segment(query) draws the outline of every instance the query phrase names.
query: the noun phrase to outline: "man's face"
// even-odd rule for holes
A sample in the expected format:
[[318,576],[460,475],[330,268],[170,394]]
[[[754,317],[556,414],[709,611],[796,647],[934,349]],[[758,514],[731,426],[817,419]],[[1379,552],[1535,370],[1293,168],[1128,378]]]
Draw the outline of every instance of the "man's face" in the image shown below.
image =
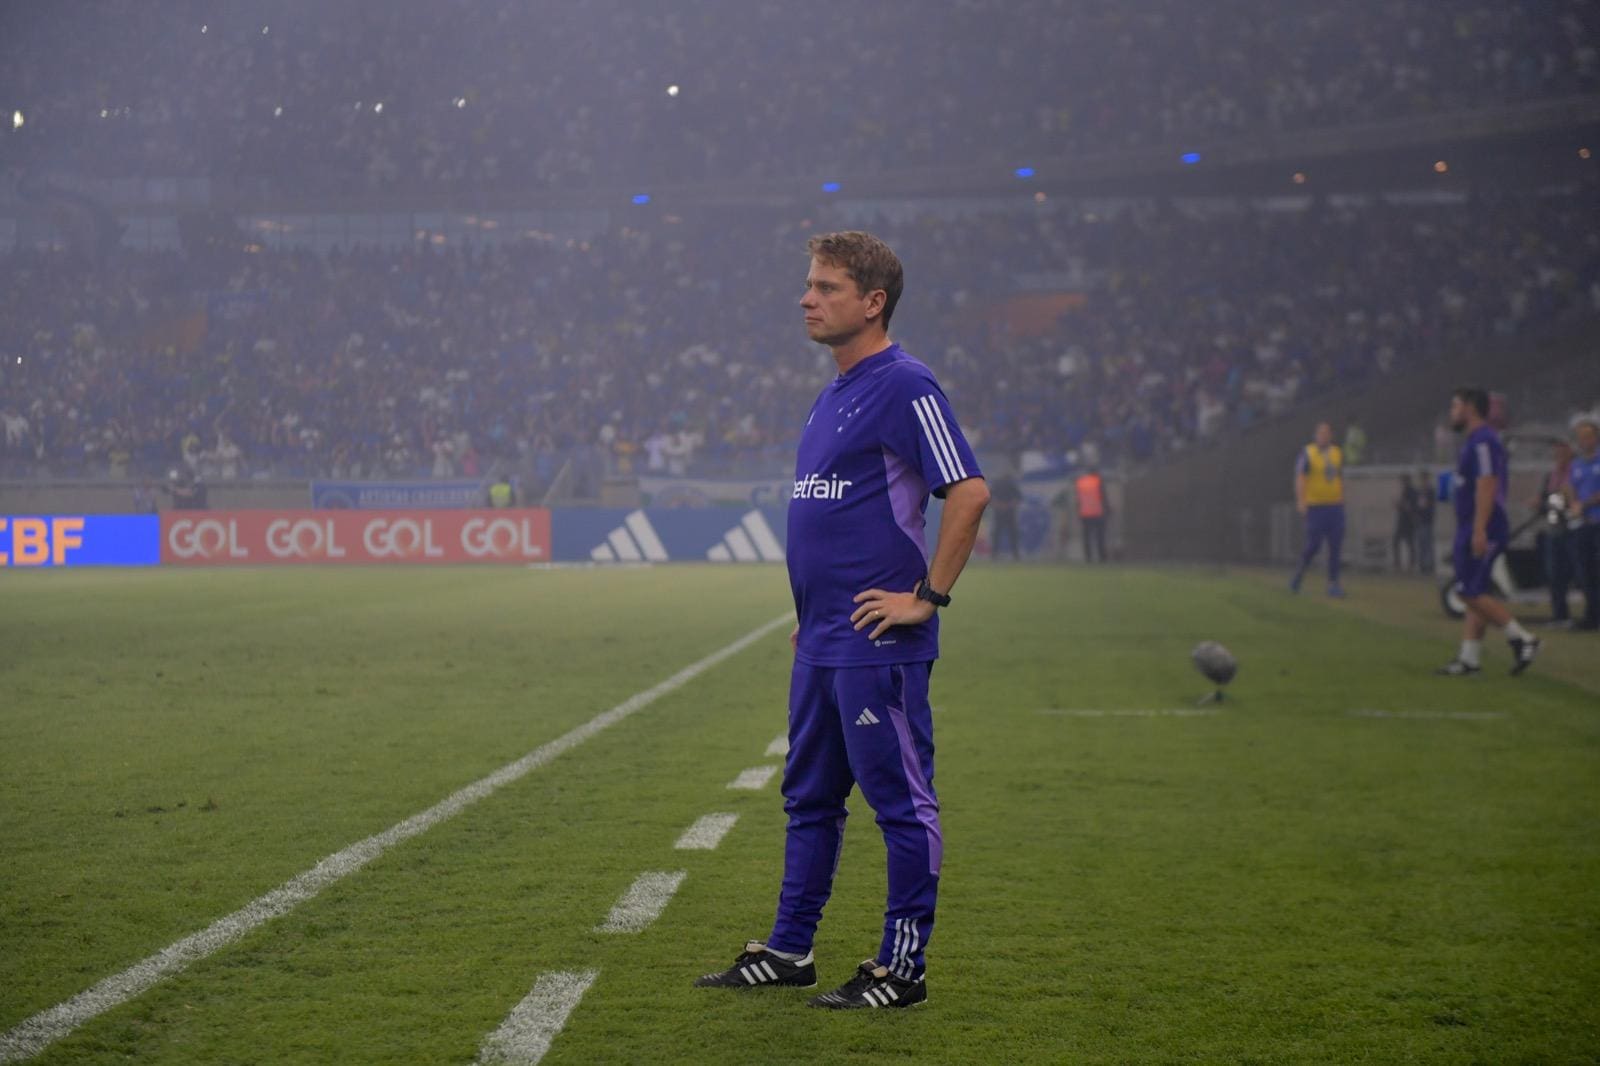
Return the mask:
[[1449,412],[1449,419],[1451,428],[1457,431],[1465,430],[1469,420],[1468,413],[1470,409],[1468,404],[1459,396],[1452,396]]
[[1600,428],[1592,423],[1581,423],[1577,430],[1576,435],[1579,448],[1586,456],[1593,456],[1600,444]]
[[881,310],[882,292],[863,294],[843,268],[813,258],[807,277],[805,291],[800,301],[809,338],[820,345],[839,346],[858,334],[868,325],[868,310]]
[[1326,448],[1332,445],[1333,439],[1333,433],[1331,425],[1327,423],[1320,423],[1315,427],[1314,434],[1314,442],[1320,448]]

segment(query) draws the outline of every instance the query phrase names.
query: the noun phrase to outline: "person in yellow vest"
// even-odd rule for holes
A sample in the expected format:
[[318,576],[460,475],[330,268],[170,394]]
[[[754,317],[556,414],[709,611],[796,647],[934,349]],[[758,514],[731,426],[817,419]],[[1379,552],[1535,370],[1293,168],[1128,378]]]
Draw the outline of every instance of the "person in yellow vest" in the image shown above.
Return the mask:
[[1105,486],[1097,467],[1091,466],[1088,471],[1076,479],[1075,486],[1078,513],[1083,532],[1085,562],[1094,562],[1098,552],[1098,560],[1103,563],[1107,561],[1106,540],[1105,531],[1109,508]]
[[1294,486],[1297,510],[1306,520],[1306,546],[1298,567],[1290,581],[1290,590],[1298,594],[1304,575],[1325,543],[1328,549],[1328,595],[1341,598],[1344,594],[1340,581],[1341,553],[1345,527],[1343,471],[1344,461],[1341,449],[1333,443],[1333,430],[1328,422],[1316,425],[1313,441],[1301,450],[1295,466]]
[[502,473],[497,473],[488,487],[488,501],[491,508],[498,509],[507,509],[513,507],[515,503],[515,490],[510,477]]

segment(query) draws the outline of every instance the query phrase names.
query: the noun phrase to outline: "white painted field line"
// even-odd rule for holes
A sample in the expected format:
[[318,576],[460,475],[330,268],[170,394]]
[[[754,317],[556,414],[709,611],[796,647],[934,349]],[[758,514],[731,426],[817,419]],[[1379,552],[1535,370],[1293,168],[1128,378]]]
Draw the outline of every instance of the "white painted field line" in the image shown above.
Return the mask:
[[764,754],[768,756],[786,756],[789,750],[789,744],[787,734],[782,734],[775,738],[766,748]]
[[768,765],[745,769],[731,782],[726,787],[730,789],[747,790],[759,790],[764,787],[776,772],[778,767]]
[[658,918],[687,875],[686,871],[647,872],[640,875],[611,910],[605,922],[595,928],[597,932],[618,933],[642,931]]
[[453,794],[432,807],[321,860],[316,866],[197,932],[140,961],[75,996],[28,1019],[0,1036],[0,1064],[29,1058],[94,1017],[132,999],[165,978],[206,957],[363,867],[393,846],[418,835],[646,707],[786,624],[793,625],[793,612],[787,612],[680,671]]
[[738,813],[713,813],[702,816],[681,835],[675,845],[677,850],[714,850],[738,820]]
[[1044,709],[1037,712],[1043,715],[1092,718],[1111,717],[1197,717],[1216,715],[1220,711],[1213,707],[1194,707],[1190,708],[1145,709]]
[[1348,716],[1383,719],[1484,721],[1505,719],[1509,716],[1503,712],[1475,712],[1453,711],[1413,710],[1392,711],[1379,709],[1355,709],[1347,712]]
[[598,971],[546,973],[538,977],[530,993],[515,1006],[501,1025],[482,1042],[477,1062],[489,1066],[532,1066],[540,1061],[585,993],[598,976]]

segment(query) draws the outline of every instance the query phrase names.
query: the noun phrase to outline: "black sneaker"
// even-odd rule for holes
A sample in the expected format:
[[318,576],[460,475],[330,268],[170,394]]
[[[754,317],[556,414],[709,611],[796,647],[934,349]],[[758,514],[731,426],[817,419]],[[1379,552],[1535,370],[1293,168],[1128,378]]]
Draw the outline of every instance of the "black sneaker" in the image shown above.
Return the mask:
[[1455,659],[1436,669],[1434,673],[1439,676],[1469,676],[1481,673],[1481,667],[1477,665],[1471,665],[1464,662],[1459,659]]
[[855,975],[837,990],[812,998],[810,1006],[829,1009],[894,1008],[910,1007],[925,1002],[927,998],[925,980],[909,980],[898,977],[871,959],[861,963]]
[[788,961],[768,952],[763,942],[747,942],[744,950],[729,969],[704,975],[693,982],[696,987],[718,987],[747,988],[771,985],[805,988],[814,988],[817,982],[813,955],[809,953],[797,962]]
[[1514,657],[1514,662],[1510,672],[1514,676],[1519,674],[1532,664],[1539,651],[1542,642],[1538,637],[1527,640],[1512,638],[1507,640]]

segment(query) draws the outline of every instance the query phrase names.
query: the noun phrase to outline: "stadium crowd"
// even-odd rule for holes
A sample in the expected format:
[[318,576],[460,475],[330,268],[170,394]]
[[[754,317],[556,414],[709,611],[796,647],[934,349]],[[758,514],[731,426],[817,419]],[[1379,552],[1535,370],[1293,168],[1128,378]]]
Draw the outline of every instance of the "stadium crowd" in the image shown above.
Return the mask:
[[[214,479],[278,476],[484,476],[498,462],[546,485],[567,456],[628,472],[781,471],[791,459],[797,419],[832,372],[826,352],[805,342],[796,311],[807,234],[840,223],[748,208],[616,226],[591,241],[531,240],[485,248],[430,245],[317,253],[230,241],[184,253],[120,251],[95,266],[63,253],[23,249],[0,262],[9,284],[0,291],[0,468],[6,476],[157,476],[182,465]],[[1449,205],[1314,205],[1298,212],[1253,207],[1210,214],[1132,201],[1105,214],[1056,203],[1013,214],[872,221],[908,263],[907,293],[894,322],[896,336],[940,373],[976,446],[1052,466],[1086,449],[1108,461],[1150,459],[1287,409],[1325,390],[1402,369],[1410,362],[1542,328],[1568,314],[1600,313],[1600,244],[1584,198],[1509,197]],[[1013,300],[1038,275],[1077,278],[1076,290],[1042,319],[1017,312]]]
[[1427,0],[1374,0],[1312,8],[1252,0],[969,0],[916,10],[885,0],[818,0],[801,11],[775,0],[707,0],[662,6],[607,0],[560,6],[468,1],[324,4],[318,0],[174,0],[88,0],[68,20],[41,17],[48,5],[13,5],[0,45],[0,151],[12,167],[107,176],[201,176],[261,179],[285,194],[636,186],[665,182],[849,175],[964,162],[1016,166],[1064,155],[1154,147],[1179,150],[1220,139],[1558,97],[1600,91],[1600,6],[1592,0],[1438,3]]

